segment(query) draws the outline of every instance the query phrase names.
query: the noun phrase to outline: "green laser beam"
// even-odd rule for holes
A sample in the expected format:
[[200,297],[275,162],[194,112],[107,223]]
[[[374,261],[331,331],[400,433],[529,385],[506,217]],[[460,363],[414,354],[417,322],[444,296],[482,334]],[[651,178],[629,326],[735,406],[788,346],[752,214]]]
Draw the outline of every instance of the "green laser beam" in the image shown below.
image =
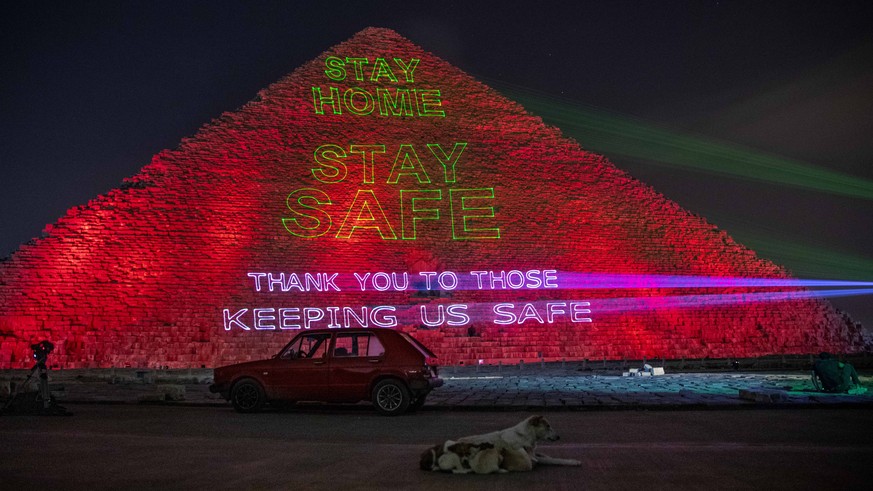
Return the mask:
[[791,264],[794,275],[806,278],[835,278],[857,280],[868,280],[873,278],[873,260],[855,255],[815,247],[805,244],[775,240],[771,238],[751,236],[743,232],[732,232],[733,236],[762,256],[770,258],[782,264]]
[[[873,182],[806,163],[707,138],[684,135],[635,118],[587,106],[577,102],[506,83],[489,81],[498,90],[523,106],[526,110],[543,118],[545,122],[558,127],[567,135],[577,138],[586,148],[599,153],[637,158],[664,166],[772,184],[783,185],[825,193],[856,198],[873,199]],[[867,280],[873,277],[873,259],[808,244],[804,239],[796,240],[782,236],[778,238],[749,226],[743,226],[723,217],[714,221],[739,241],[754,250],[760,255],[781,264],[792,264],[792,274],[807,277]]]
[[768,183],[784,185],[831,194],[873,200],[873,182],[803,162],[768,154],[734,144],[720,142],[712,139],[681,134],[638,119],[593,108],[571,100],[557,97],[526,88],[500,82],[488,81],[499,91],[520,104],[528,111],[543,118],[545,122],[557,126],[566,134],[575,137],[589,150],[609,155],[617,155],[657,162],[664,165]]
[[728,230],[734,239],[755,251],[759,256],[772,260],[778,264],[789,265],[794,276],[805,278],[838,279],[868,281],[873,279],[873,259],[855,254],[837,250],[830,245],[818,245],[810,243],[810,237],[787,237],[783,232],[776,236],[756,226],[751,222],[710,213],[707,218],[724,230]]

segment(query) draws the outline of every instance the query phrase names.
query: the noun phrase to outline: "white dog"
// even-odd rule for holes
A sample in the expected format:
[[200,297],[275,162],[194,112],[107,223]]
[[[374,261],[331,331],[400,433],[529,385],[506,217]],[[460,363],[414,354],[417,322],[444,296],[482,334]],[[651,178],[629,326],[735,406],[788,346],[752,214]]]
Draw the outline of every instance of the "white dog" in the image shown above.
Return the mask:
[[493,445],[493,450],[499,452],[502,458],[500,467],[508,471],[530,471],[535,464],[543,464],[577,466],[581,464],[579,460],[554,458],[536,452],[537,441],[554,441],[560,438],[546,419],[541,416],[532,416],[510,428],[480,435],[468,436],[457,440],[462,443],[480,444],[487,443]]

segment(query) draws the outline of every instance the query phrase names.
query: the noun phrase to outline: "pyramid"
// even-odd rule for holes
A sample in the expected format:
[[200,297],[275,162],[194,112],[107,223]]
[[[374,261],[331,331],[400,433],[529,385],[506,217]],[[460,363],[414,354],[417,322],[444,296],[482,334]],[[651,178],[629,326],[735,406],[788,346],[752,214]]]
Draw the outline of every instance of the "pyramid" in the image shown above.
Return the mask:
[[[254,101],[207,124],[173,150],[165,150],[121,186],[71,211],[0,264],[0,368],[30,366],[31,344],[47,338],[58,346],[50,362],[61,367],[209,367],[270,356],[302,329],[320,327],[385,326],[408,331],[434,350],[444,364],[596,359],[748,357],[778,353],[853,352],[864,346],[860,331],[825,301],[801,296],[773,301],[756,301],[769,288],[730,285],[703,288],[646,283],[645,278],[690,277],[789,279],[787,272],[732,240],[727,234],[675,204],[476,80],[390,30],[369,27],[262,91]],[[598,274],[641,279],[618,285],[597,284]],[[733,302],[707,302],[715,295],[741,299]]]

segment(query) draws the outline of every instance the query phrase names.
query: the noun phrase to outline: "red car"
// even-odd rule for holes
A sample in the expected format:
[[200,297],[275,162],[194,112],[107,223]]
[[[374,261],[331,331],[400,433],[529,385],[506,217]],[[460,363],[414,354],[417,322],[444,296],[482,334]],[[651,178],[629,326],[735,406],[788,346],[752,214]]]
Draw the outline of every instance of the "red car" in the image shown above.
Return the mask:
[[302,332],[294,338],[276,355],[270,359],[236,364],[214,369],[214,382],[210,387],[210,392],[218,392],[240,412],[257,412],[267,403],[285,403],[301,401],[352,402],[370,400],[379,412],[386,415],[396,415],[422,406],[431,390],[442,385],[433,353],[409,334],[391,329],[368,328],[364,329],[313,329]]

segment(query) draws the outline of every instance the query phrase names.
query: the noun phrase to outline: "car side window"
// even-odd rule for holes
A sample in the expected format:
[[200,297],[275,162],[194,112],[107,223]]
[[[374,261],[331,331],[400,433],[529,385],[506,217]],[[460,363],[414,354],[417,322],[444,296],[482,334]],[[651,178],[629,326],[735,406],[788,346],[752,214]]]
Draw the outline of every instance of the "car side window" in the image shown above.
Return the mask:
[[357,353],[357,335],[343,334],[337,334],[335,341],[334,354],[333,352],[334,357],[344,357],[359,356]]
[[371,334],[367,336],[367,340],[366,351],[368,357],[376,357],[384,355],[385,350],[382,344],[376,336]]
[[302,336],[294,343],[280,356],[284,359],[307,358],[320,358],[325,356],[329,342],[330,334],[314,334]]
[[334,349],[333,357],[371,357],[382,356],[384,353],[384,348],[376,336],[372,334],[337,334]]
[[313,340],[309,343],[309,347],[306,352],[308,358],[321,358],[326,355],[329,342],[328,342],[330,335],[322,335],[320,336],[312,336]]

